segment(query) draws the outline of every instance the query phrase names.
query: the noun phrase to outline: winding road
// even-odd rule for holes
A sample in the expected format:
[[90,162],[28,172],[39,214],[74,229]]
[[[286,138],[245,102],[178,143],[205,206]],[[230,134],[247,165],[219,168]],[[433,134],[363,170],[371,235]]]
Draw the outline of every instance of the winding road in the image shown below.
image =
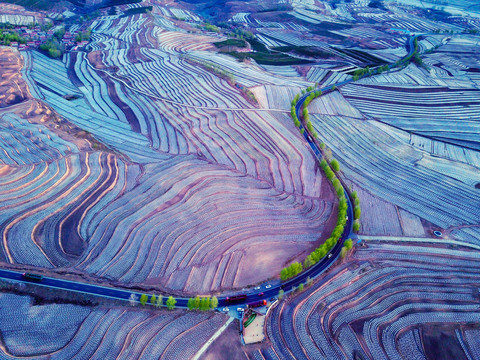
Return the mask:
[[[263,299],[269,299],[278,295],[280,289],[287,293],[301,284],[306,282],[308,278],[312,279],[322,273],[332,265],[339,256],[345,240],[356,235],[352,234],[353,222],[353,207],[348,195],[345,191],[345,195],[348,203],[348,208],[347,212],[348,218],[344,231],[336,245],[330,251],[331,256],[327,255],[317,263],[293,278],[284,282],[276,281],[269,284],[265,284],[260,287],[242,292],[237,292],[246,294],[247,298],[243,301],[233,304],[226,302],[226,296],[218,296],[218,308],[234,305],[237,306],[243,306],[251,302]],[[106,287],[92,284],[49,277],[44,277],[41,282],[26,280],[20,272],[4,269],[0,269],[0,278],[30,283],[46,287],[54,288],[76,292],[109,298],[128,301],[133,293],[139,298],[142,293],[120,288]],[[322,155],[313,138],[306,128],[300,125],[300,129],[304,129],[304,136],[318,161],[321,161]],[[408,53],[404,60],[412,56],[415,51],[414,44],[415,38],[421,35],[416,35],[409,38],[406,45]],[[297,116],[300,120],[300,111],[303,104],[310,93],[319,89],[314,89],[310,92],[305,93],[298,101],[296,105],[296,110]],[[354,81],[351,79],[335,84],[320,89],[324,93],[331,91],[333,86],[340,87]],[[177,298],[176,307],[187,308],[188,298]],[[392,65],[387,66],[391,69],[396,66]],[[370,75],[374,75],[378,72],[373,71]]]

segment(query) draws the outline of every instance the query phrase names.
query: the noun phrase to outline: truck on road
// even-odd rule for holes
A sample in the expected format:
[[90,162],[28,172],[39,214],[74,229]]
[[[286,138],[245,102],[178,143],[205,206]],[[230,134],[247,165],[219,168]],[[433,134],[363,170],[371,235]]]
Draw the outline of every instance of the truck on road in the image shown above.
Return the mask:
[[246,300],[247,296],[246,294],[238,294],[240,295],[228,296],[226,298],[226,302],[229,303],[239,302],[245,300]]
[[35,281],[39,282],[43,280],[43,276],[38,274],[30,273],[26,272],[22,274],[23,278],[25,278],[27,280]]
[[253,308],[262,306],[266,306],[267,305],[267,301],[265,300],[258,300],[260,301],[256,301],[248,304],[249,309],[250,308]]

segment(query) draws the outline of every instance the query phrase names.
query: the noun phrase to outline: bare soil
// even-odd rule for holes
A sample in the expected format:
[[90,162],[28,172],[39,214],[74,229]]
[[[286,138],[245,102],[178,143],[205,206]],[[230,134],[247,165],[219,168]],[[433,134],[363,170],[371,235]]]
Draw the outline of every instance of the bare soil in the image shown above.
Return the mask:
[[436,325],[432,326],[424,326],[421,331],[424,349],[427,359],[432,360],[449,360],[453,359],[458,360],[468,360],[462,348],[457,339],[455,332],[455,328],[447,326],[441,326]]
[[9,47],[0,47],[0,116],[4,113],[14,113],[19,117],[27,119],[31,123],[41,124],[47,127],[56,133],[65,140],[76,144],[80,151],[86,151],[99,150],[110,151],[103,144],[98,141],[90,134],[84,131],[62,118],[51,108],[40,100],[34,99],[31,95],[27,84],[23,79],[21,75],[21,70],[24,65],[23,59],[21,55],[16,49]]
[[233,321],[222,334],[222,335],[215,340],[209,347],[200,360],[215,360],[219,359],[240,360],[244,360],[248,358],[244,352],[242,345],[240,341],[239,326],[239,321]]

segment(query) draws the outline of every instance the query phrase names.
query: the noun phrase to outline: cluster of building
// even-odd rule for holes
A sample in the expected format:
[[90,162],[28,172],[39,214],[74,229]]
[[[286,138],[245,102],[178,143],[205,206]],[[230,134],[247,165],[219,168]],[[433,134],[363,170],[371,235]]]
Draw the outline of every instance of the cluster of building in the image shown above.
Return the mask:
[[[24,38],[28,41],[24,44],[13,41],[10,45],[16,47],[20,50],[26,50],[30,49],[37,48],[41,45],[46,42],[54,36],[55,32],[61,29],[61,27],[52,28],[46,31],[42,30],[40,26],[29,27],[25,26],[19,26],[11,30],[4,30],[4,32],[12,31]],[[78,32],[72,32],[66,31],[60,41],[65,47],[65,49],[69,49],[75,46],[82,47],[88,44],[88,41],[77,42],[75,38]]]

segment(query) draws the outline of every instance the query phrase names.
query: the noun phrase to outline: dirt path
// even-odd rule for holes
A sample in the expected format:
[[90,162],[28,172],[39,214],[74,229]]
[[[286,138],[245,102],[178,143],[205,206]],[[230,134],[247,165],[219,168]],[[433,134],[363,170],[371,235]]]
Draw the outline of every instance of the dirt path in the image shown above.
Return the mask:
[[359,239],[363,240],[386,241],[410,242],[436,243],[447,244],[468,247],[480,250],[480,246],[473,244],[465,242],[455,240],[439,238],[438,239],[434,238],[426,238],[404,237],[396,237],[382,236],[378,236],[358,235]]

